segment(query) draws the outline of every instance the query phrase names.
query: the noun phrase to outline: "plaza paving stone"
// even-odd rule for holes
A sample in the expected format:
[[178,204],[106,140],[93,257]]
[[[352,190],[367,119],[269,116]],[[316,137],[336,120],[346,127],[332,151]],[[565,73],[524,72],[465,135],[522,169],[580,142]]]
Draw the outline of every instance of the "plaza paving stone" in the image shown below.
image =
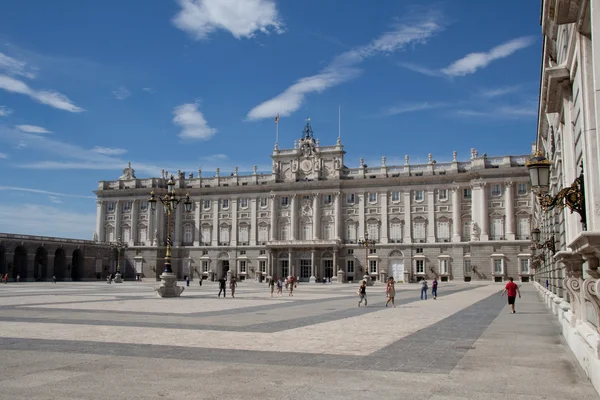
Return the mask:
[[158,299],[152,291],[155,282],[112,284],[97,282],[72,283],[28,283],[0,285],[0,399],[303,399],[600,399],[563,342],[559,327],[543,306],[531,285],[522,285],[523,299],[517,301],[517,315],[509,314],[506,299],[499,296],[503,286],[494,284],[441,284],[439,299],[420,301],[418,285],[398,285],[395,309],[386,307],[383,286],[368,287],[369,307],[357,307],[356,285],[299,285],[293,296],[271,298],[266,284],[240,283],[235,298],[216,298],[217,288],[212,282],[200,286],[194,281],[178,299]]

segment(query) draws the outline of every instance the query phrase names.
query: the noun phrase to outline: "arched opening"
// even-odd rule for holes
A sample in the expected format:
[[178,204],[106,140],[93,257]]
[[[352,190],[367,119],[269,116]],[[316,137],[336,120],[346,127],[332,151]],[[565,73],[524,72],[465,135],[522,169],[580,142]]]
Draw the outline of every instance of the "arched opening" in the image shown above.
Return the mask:
[[3,275],[7,272],[6,259],[6,252],[4,246],[0,245],[0,274]]
[[13,278],[16,278],[18,274],[21,280],[27,279],[27,250],[22,246],[18,246],[14,251],[12,272],[13,270]]
[[34,280],[38,281],[39,280],[47,280],[47,270],[48,258],[46,249],[42,247],[39,247],[36,252],[34,263]]
[[71,274],[71,279],[74,281],[78,281],[82,279],[83,275],[84,262],[84,258],[81,250],[77,249],[72,253]]
[[63,248],[58,248],[55,253],[54,259],[53,274],[57,280],[64,280],[65,276],[66,266],[66,254]]

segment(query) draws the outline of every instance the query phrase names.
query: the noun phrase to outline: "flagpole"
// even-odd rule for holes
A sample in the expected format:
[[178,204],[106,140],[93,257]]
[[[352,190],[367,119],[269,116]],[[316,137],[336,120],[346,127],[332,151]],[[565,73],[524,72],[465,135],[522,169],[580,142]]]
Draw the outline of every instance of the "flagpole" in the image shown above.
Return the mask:
[[279,117],[279,113],[278,113],[275,119],[276,127],[276,137],[275,148],[278,149],[278,129]]
[[341,106],[338,106],[338,140],[342,139],[341,138]]

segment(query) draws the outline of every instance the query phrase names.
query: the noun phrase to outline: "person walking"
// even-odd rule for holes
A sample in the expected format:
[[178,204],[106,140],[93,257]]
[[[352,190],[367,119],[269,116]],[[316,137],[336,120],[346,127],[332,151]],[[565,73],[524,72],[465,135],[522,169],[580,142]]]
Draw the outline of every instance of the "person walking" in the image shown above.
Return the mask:
[[55,285],[56,283],[56,277],[54,274],[52,277],[52,281]]
[[386,307],[387,307],[391,300],[392,306],[394,309],[395,307],[395,283],[393,277],[389,277],[388,280],[386,289],[387,295],[387,300],[385,306]]
[[434,300],[437,298],[438,281],[435,277],[432,282],[432,296]]
[[230,289],[232,298],[235,298],[235,290],[237,286],[237,281],[235,277],[233,275],[230,280]]
[[272,277],[269,282],[271,298],[272,297],[274,296],[275,282],[274,278]]
[[226,279],[223,277],[222,277],[218,280],[219,284],[219,292],[218,296],[219,298],[222,292],[225,299],[226,295]]
[[427,295],[428,285],[426,279],[423,279],[421,282],[421,300],[427,300]]
[[293,292],[295,285],[295,279],[293,276],[289,278],[289,296],[292,296],[293,298]]
[[277,283],[277,294],[280,298],[282,296],[283,284],[282,279],[280,278],[278,278]]
[[360,307],[363,300],[364,300],[365,304],[365,308],[367,305],[366,284],[366,280],[363,280],[358,290],[358,294],[360,297],[360,299],[358,303],[358,307]]
[[512,277],[509,277],[509,281],[506,285],[504,290],[501,295],[501,298],[506,293],[507,293],[508,299],[508,303],[510,307],[511,311],[511,314],[515,314],[515,302],[517,293],[520,299],[521,297],[520,291],[518,285],[514,282]]

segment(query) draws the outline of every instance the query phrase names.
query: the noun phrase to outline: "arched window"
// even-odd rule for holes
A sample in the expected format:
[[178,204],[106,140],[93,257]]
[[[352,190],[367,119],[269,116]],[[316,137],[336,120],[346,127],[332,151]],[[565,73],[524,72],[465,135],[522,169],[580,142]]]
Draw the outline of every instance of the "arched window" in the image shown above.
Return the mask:
[[185,226],[184,224],[183,244],[186,245],[192,245],[193,243],[194,238],[193,236],[194,226],[190,224],[186,224]]
[[426,222],[424,218],[418,217],[413,222],[413,238],[417,243],[421,243],[425,242],[426,236]]
[[259,244],[265,242],[269,241],[269,226],[265,223],[260,223],[258,229],[258,240]]
[[225,244],[229,244],[230,240],[230,226],[226,224],[224,224],[220,226],[220,238],[219,242]]
[[240,244],[248,244],[249,240],[249,225],[245,223],[242,223],[239,227],[239,236],[238,240]]
[[350,220],[346,222],[346,240],[350,243],[355,243],[357,240],[357,225],[354,221]]
[[401,221],[397,219],[393,219],[390,223],[389,235],[389,239],[393,242],[392,243],[400,241],[402,239],[401,222]]
[[210,225],[208,224],[204,224],[202,225],[201,234],[201,240],[203,244],[210,244],[211,242],[211,232],[212,230]]

